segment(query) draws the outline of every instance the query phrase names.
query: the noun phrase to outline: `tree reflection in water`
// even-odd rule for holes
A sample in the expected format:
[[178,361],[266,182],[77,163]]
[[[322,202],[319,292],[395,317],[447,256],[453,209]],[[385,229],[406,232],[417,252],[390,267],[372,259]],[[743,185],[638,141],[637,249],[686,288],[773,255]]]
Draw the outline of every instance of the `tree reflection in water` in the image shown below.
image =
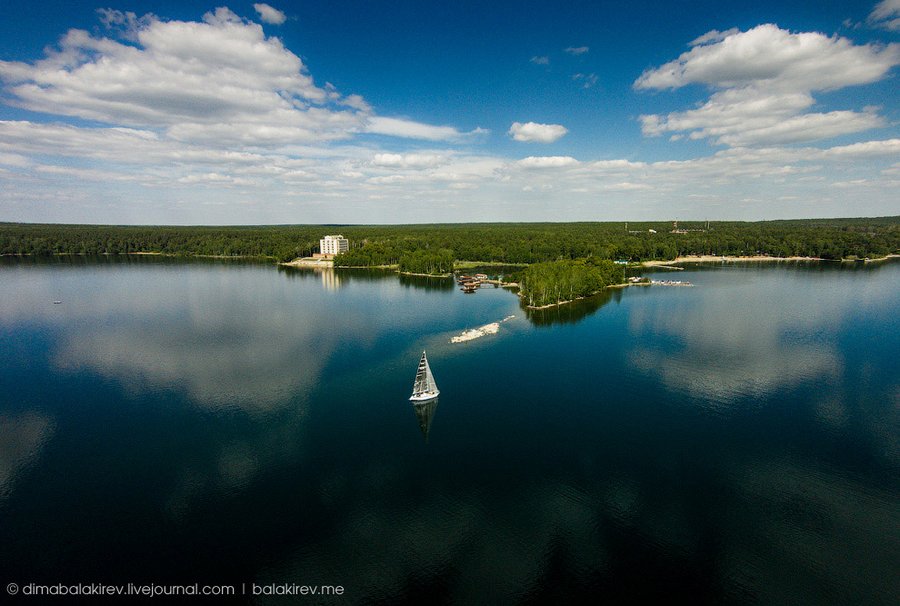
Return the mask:
[[622,289],[607,289],[596,295],[564,304],[540,309],[530,309],[520,299],[520,307],[529,321],[536,326],[540,327],[564,324],[574,324],[591,315],[611,301],[620,301],[622,296]]

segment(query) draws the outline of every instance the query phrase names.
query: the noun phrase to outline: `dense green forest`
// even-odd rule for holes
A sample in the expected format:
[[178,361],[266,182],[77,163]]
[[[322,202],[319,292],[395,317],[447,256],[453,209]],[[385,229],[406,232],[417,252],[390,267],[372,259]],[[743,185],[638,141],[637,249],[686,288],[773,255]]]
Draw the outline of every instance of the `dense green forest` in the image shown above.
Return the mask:
[[183,255],[268,257],[282,262],[317,252],[319,239],[327,233],[342,233],[351,242],[351,248],[337,264],[361,266],[398,265],[405,256],[411,263],[417,251],[451,251],[454,259],[501,263],[526,263],[592,257],[635,261],[669,259],[685,254],[807,256],[829,259],[876,257],[900,252],[900,217],[878,218],[794,220],[754,222],[710,222],[678,222],[683,233],[671,233],[674,226],[670,222],[616,223],[518,223],[373,226],[285,226],[225,227],[107,226],[2,223],[0,227],[0,254],[50,255],[55,254],[113,254],[143,252]]
[[594,294],[611,284],[620,284],[624,282],[624,267],[611,261],[590,257],[585,259],[541,262],[528,266],[521,274],[519,281],[519,292],[526,304],[533,307],[555,304]]
[[436,251],[421,250],[406,254],[400,257],[399,264],[399,271],[407,273],[412,273],[438,275],[452,274],[454,265],[454,256],[452,251],[447,249],[440,249]]
[[439,275],[452,273],[454,266],[454,251],[447,249],[439,249],[435,250],[430,247],[414,248],[407,246],[396,248],[376,242],[367,243],[363,246],[352,249],[346,253],[336,255],[334,262],[335,267],[366,267],[397,266],[400,272]]

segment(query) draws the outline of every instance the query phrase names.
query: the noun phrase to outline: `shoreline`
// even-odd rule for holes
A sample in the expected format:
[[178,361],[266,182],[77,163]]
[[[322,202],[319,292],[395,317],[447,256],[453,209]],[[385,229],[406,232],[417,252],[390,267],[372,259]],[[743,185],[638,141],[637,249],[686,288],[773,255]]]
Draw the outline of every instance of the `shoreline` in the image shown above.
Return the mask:
[[409,272],[403,272],[398,270],[397,272],[399,275],[414,276],[426,277],[446,279],[446,278],[450,278],[454,275],[452,273],[436,274],[432,274]]
[[322,269],[375,269],[379,270],[390,271],[399,275],[411,276],[430,277],[444,279],[452,277],[452,273],[436,274],[431,274],[399,271],[398,265],[358,266],[334,266],[334,261],[330,259],[315,259],[307,257],[279,263],[282,266],[307,268]]
[[[601,294],[604,290],[611,289],[622,289],[631,286],[649,286],[649,283],[627,283],[614,284],[608,285],[600,290],[585,296],[580,296],[570,300],[566,300],[539,306],[526,305],[525,308],[533,310],[538,310],[547,309],[552,307],[556,307],[582,300]],[[516,295],[521,297],[520,292]]]
[[[866,258],[860,261],[866,263],[878,263],[888,261],[895,258],[900,258],[900,254],[889,254],[882,257],[874,258]],[[842,259],[842,262],[856,262],[860,260],[848,260]]]
[[55,257],[104,257],[127,256],[155,256],[171,258],[194,259],[198,258],[202,259],[265,260],[271,260],[276,258],[268,255],[210,255],[179,253],[171,253],[156,251],[131,251],[127,252],[110,253],[108,252],[86,253],[74,253],[66,252],[54,253],[47,255],[43,254],[25,253],[6,253],[0,254],[0,257],[40,258]]

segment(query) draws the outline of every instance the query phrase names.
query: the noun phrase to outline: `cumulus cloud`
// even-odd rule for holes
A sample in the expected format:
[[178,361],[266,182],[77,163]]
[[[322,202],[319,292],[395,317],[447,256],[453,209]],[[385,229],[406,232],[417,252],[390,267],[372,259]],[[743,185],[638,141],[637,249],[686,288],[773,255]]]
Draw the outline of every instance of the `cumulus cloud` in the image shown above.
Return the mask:
[[176,138],[185,139],[217,129],[215,136],[231,141],[249,140],[306,141],[345,138],[365,120],[364,112],[334,103],[336,95],[316,85],[300,58],[287,50],[277,38],[267,38],[259,24],[244,21],[226,7],[204,15],[202,22],[163,21],[153,16],[137,19],[128,14],[106,13],[104,21],[133,28],[136,44],[127,44],[74,29],[63,36],[57,49],[35,63],[0,62],[0,74],[14,103],[33,111],[72,116],[113,124],[170,130]]
[[579,163],[575,158],[568,156],[531,156],[518,161],[517,165],[524,168],[560,168],[574,166]]
[[791,33],[772,24],[764,24],[743,32],[731,32],[724,36],[715,31],[700,37],[698,41],[713,34],[704,44],[698,44],[675,60],[644,72],[635,83],[636,89],[676,89],[692,83],[699,83],[719,87],[737,87],[747,85],[762,85],[779,90],[831,90],[849,86],[874,82],[884,77],[889,69],[900,61],[900,45],[877,46],[872,44],[859,46],[842,37],[828,37],[819,33]]
[[[303,61],[274,37],[267,37],[260,24],[243,19],[226,7],[206,13],[200,21],[165,21],[153,15],[143,16],[107,9],[98,12],[102,23],[125,42],[76,29],[69,30],[44,58],[34,62],[0,61],[0,74],[10,103],[37,112],[97,121],[111,125],[154,130],[175,140],[213,145],[276,145],[325,142],[350,138],[364,132],[445,141],[463,136],[457,129],[373,116],[373,110],[360,95],[343,95],[331,85],[317,86]],[[269,23],[277,16],[268,5],[256,4],[262,18]]]
[[643,133],[652,136],[673,132],[688,132],[690,139],[711,138],[720,143],[732,146],[793,143],[809,141],[862,131],[884,125],[884,120],[872,109],[863,112],[839,111],[824,113],[802,113],[814,104],[812,96],[806,93],[790,93],[778,94],[755,90],[730,89],[712,95],[709,101],[696,109],[665,115],[644,115],[640,117]]
[[280,25],[286,21],[286,17],[285,13],[265,3],[256,3],[253,6],[262,21],[269,24]]
[[692,84],[703,84],[715,90],[708,101],[695,109],[662,115],[654,114],[640,116],[644,134],[654,136],[666,133],[686,133],[692,139],[708,138],[718,143],[729,145],[779,144],[812,141],[883,126],[885,122],[873,108],[814,113],[808,111],[816,104],[811,92],[834,90],[849,86],[868,84],[884,78],[892,67],[900,63],[900,45],[855,45],[846,38],[825,36],[818,33],[793,33],[767,23],[744,32],[731,29],[725,32],[712,31],[691,42],[692,49],[675,60],[644,72],[633,85],[638,90],[673,90]]
[[545,56],[534,56],[529,60],[533,63],[539,65],[549,65],[550,61],[549,57]]
[[882,28],[891,31],[900,31],[900,0],[883,0],[874,7],[868,18],[868,23],[873,26]]
[[460,131],[454,127],[446,126],[436,126],[405,119],[376,116],[372,116],[367,122],[364,128],[364,132],[406,138],[420,139],[434,141],[457,141],[463,138],[488,133],[485,129],[478,128],[466,133]]
[[564,53],[565,52],[572,55],[577,56],[585,54],[589,52],[589,46],[581,46],[579,47],[569,47],[564,49]]
[[514,122],[507,133],[516,141],[525,142],[553,143],[568,133],[568,129],[561,125],[553,124],[543,124],[532,122],[522,123],[518,122]]

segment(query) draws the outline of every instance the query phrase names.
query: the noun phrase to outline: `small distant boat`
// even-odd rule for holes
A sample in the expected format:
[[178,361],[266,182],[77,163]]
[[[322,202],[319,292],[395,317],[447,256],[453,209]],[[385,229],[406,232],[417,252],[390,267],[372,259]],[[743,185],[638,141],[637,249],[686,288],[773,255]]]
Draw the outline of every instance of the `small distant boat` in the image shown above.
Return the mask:
[[416,402],[421,402],[435,399],[440,393],[438,389],[427,360],[426,354],[424,350],[418,366],[412,394],[409,400]]
[[55,305],[61,304],[63,302],[59,300],[54,300],[53,303]]

